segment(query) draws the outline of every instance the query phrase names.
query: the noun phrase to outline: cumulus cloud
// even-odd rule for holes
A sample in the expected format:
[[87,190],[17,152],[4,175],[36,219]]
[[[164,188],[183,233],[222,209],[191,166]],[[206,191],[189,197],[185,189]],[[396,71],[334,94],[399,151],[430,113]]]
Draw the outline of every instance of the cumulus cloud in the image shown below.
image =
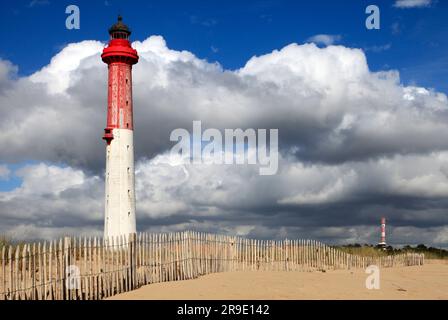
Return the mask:
[[[419,235],[424,234],[425,242],[448,246],[446,236],[448,183],[447,98],[445,94],[415,86],[403,86],[397,71],[371,72],[363,50],[338,46],[318,47],[314,44],[291,44],[267,54],[253,57],[241,68],[234,71],[226,70],[218,64],[199,59],[191,52],[170,50],[162,37],[153,36],[145,40],[132,43],[142,57],[134,69],[134,91],[137,214],[139,230],[168,231],[188,229],[261,237],[311,237],[330,242],[375,242],[378,234],[377,225],[379,217],[385,215],[396,230],[391,243],[420,242]],[[103,214],[105,147],[101,137],[105,124],[107,68],[99,59],[103,44],[93,40],[68,45],[41,70],[27,77],[17,77],[15,65],[0,59],[0,149],[0,161],[5,164],[33,160],[38,162],[13,171],[7,164],[1,170],[24,180],[18,188],[0,193],[0,233],[9,230],[20,230],[29,237],[48,237],[78,230],[91,234],[101,234]],[[197,165],[181,163],[169,156],[171,130],[178,128],[192,130],[192,120],[201,120],[204,128],[250,128],[279,129],[280,156],[278,175],[260,177],[257,165]],[[409,230],[415,230],[414,236],[409,235]],[[406,230],[406,237],[399,230]]]
[[10,62],[6,60],[2,60],[0,57],[0,93],[4,90],[6,90],[11,84],[11,80],[15,78],[17,74],[18,68],[15,66]]
[[[225,128],[280,128],[280,143],[282,149],[293,149],[297,157],[302,160],[331,163],[365,159],[403,153],[424,153],[434,150],[443,150],[448,143],[442,136],[446,133],[446,95],[424,89],[401,86],[398,73],[393,71],[374,73],[369,71],[365,56],[362,50],[336,46],[321,49],[312,44],[299,45],[293,44],[268,54],[250,59],[244,67],[234,72],[223,70],[221,66],[198,59],[191,52],[170,50],[160,36],[134,43],[141,56],[141,61],[134,69],[135,126],[137,158],[144,157],[150,158],[170,148],[169,133],[176,128],[190,128],[193,120],[202,120],[204,127]],[[7,81],[8,87],[0,97],[4,117],[1,123],[0,146],[8,146],[2,160],[13,161],[32,159],[67,163],[99,172],[104,164],[104,145],[100,138],[105,124],[106,88],[107,70],[99,59],[100,43],[82,42],[69,46],[56,56],[51,64],[30,77]],[[71,62],[65,67],[59,67],[61,56]],[[34,131],[44,126],[37,139]],[[79,54],[83,47],[91,56]]]
[[[82,72],[82,70],[87,70],[99,64],[98,61],[91,59],[84,59],[97,55],[103,48],[103,43],[96,41],[84,41],[79,44],[69,44],[60,52],[53,57],[49,65],[43,68],[29,77],[29,80],[35,83],[40,83],[45,84],[49,94],[64,94],[70,86],[70,81],[74,82],[79,81],[79,76],[75,72]],[[80,66],[82,61],[84,63]]]
[[328,46],[334,44],[342,39],[342,36],[340,35],[322,34],[318,34],[313,36],[307,39],[307,42],[311,42],[322,45]]
[[[32,239],[36,239],[45,233],[49,236],[53,230],[53,235],[61,233],[57,230],[77,230],[81,232],[96,228],[97,233],[100,221],[103,215],[102,202],[104,187],[103,181],[98,176],[88,176],[80,170],[69,167],[63,167],[43,163],[27,165],[15,171],[14,174],[22,179],[22,185],[10,191],[0,192],[0,234],[11,234],[14,238],[18,237]],[[10,230],[20,230],[24,228],[31,231],[21,234],[16,233]],[[42,232],[32,232],[42,228]]]
[[424,7],[428,7],[431,5],[432,1],[433,0],[396,0],[394,4],[394,7],[401,8],[409,8]]

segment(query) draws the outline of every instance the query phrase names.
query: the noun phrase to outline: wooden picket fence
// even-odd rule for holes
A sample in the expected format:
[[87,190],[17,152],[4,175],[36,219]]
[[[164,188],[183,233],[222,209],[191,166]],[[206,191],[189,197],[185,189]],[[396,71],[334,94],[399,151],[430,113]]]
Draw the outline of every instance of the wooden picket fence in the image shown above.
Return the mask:
[[382,267],[423,265],[425,255],[412,253],[378,257],[363,257],[349,254],[314,240],[293,240],[273,241],[253,240],[244,238],[186,231],[188,232],[156,234],[141,233],[107,240],[96,238],[66,238],[54,241],[3,248],[1,253],[0,300],[23,300],[27,299],[40,300],[95,300],[132,290],[147,284],[196,278],[202,275],[219,272],[238,271],[309,271],[319,270],[364,268],[372,264]]

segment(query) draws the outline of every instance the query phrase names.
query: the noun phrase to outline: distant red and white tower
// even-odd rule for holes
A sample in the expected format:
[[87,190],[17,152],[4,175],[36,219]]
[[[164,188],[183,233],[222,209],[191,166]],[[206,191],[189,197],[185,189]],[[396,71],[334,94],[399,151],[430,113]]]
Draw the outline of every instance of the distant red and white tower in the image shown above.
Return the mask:
[[103,138],[107,143],[106,152],[105,197],[105,229],[104,234],[105,238],[113,236],[128,235],[136,232],[135,201],[134,162],[132,81],[132,66],[137,63],[139,58],[136,50],[132,48],[129,39],[131,31],[122,21],[122,17],[118,16],[118,22],[109,29],[110,39],[108,46],[103,51],[101,58],[108,66],[108,90],[107,125]]
[[386,246],[386,219],[387,218],[383,217],[381,219],[381,239],[378,245],[382,246]]

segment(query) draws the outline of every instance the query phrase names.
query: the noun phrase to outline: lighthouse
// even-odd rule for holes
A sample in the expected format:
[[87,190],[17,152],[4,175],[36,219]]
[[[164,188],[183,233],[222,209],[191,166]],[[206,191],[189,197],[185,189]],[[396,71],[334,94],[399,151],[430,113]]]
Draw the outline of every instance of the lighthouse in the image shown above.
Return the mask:
[[380,242],[377,244],[381,247],[386,247],[386,219],[387,218],[383,217],[381,219],[381,231]]
[[108,65],[108,91],[107,114],[107,125],[105,129],[103,138],[106,142],[105,202],[105,224],[104,235],[105,239],[114,236],[128,235],[136,232],[135,201],[134,162],[132,81],[132,66],[137,63],[139,58],[136,50],[132,48],[129,39],[131,31],[123,22],[120,15],[117,22],[109,28],[110,39],[108,44],[101,55],[102,61]]

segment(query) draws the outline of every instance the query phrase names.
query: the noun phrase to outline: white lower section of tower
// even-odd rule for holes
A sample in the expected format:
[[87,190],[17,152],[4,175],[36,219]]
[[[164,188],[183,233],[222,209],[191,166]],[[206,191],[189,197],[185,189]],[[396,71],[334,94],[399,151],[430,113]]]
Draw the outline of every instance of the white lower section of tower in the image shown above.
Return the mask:
[[133,131],[126,129],[113,129],[113,138],[106,149],[105,201],[105,231],[104,238],[126,235],[136,232],[135,201],[134,162],[133,137]]

